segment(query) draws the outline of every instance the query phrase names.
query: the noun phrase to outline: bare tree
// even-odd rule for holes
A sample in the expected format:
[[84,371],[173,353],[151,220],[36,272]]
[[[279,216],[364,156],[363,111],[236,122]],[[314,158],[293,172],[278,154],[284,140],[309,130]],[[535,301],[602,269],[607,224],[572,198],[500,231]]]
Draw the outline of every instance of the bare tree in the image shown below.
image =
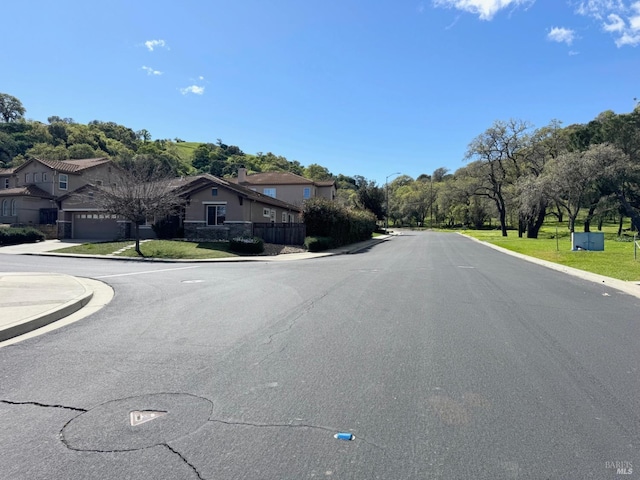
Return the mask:
[[478,182],[475,194],[489,198],[494,202],[498,212],[502,235],[507,237],[507,188],[515,182],[522,174],[523,164],[522,160],[528,151],[528,146],[530,138],[528,132],[531,127],[528,122],[519,120],[511,120],[507,122],[497,121],[488,129],[472,141],[468,148],[466,156],[467,160],[475,160],[470,166],[469,173],[474,175]]
[[567,211],[569,218],[569,230],[574,233],[576,219],[581,208],[596,205],[602,199],[610,195],[616,195],[625,208],[624,197],[621,192],[628,166],[628,156],[616,147],[606,144],[591,145],[585,152],[571,152],[562,154],[556,159],[549,162],[548,167],[541,178],[547,185],[547,190],[558,204]]
[[103,212],[116,215],[130,221],[134,227],[135,249],[138,255],[142,256],[140,249],[140,235],[139,226],[148,220],[152,219],[157,221],[169,215],[177,214],[183,201],[178,192],[176,179],[162,164],[155,162],[148,157],[122,161],[120,167],[114,166],[106,181],[97,181],[93,195],[92,201],[97,208]]

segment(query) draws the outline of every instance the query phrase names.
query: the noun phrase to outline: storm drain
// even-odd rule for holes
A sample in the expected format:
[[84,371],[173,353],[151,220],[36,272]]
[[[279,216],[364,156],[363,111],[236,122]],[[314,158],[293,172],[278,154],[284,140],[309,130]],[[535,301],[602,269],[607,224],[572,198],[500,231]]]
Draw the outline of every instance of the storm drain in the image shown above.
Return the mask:
[[212,411],[212,403],[207,399],[188,394],[174,393],[164,393],[138,396],[115,400],[102,404],[74,418],[63,427],[61,437],[64,444],[72,450],[109,452],[138,450],[164,444],[192,433],[208,421]]

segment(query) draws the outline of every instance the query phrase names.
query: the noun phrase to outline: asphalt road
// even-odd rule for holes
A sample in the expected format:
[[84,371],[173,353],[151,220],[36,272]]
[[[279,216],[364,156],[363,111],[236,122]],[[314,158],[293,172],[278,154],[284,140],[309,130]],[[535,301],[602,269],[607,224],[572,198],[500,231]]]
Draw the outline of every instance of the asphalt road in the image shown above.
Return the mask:
[[[3,271],[52,271],[100,279],[115,288],[115,299],[101,311],[75,324],[0,350],[0,479],[306,479],[599,479],[640,477],[640,328],[640,299],[514,258],[457,235],[428,232],[402,235],[359,254],[293,262],[230,264],[157,264],[7,255],[1,258]],[[355,434],[351,442],[333,438],[338,431]],[[133,417],[151,421],[132,426]]]

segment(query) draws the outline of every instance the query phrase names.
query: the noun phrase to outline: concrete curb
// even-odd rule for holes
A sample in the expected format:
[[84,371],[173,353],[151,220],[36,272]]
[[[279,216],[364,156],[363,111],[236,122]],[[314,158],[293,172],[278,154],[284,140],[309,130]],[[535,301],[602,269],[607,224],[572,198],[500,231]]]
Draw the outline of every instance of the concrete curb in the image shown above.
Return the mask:
[[84,292],[63,304],[52,308],[44,312],[36,314],[23,318],[7,327],[0,329],[0,342],[8,340],[48,325],[72,314],[78,311],[90,302],[94,294],[93,290],[80,280],[75,277],[66,276],[72,278],[83,287]]
[[628,282],[570,267],[518,253],[475,238],[458,232],[458,234],[498,251],[547,268],[602,285],[605,285],[633,296],[640,298],[640,286],[634,282]]

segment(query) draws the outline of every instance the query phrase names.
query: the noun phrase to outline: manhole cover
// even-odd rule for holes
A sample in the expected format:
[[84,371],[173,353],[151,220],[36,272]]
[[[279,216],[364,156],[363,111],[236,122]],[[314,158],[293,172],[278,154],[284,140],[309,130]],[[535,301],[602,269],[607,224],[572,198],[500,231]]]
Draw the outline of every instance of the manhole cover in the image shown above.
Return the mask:
[[164,393],[138,396],[108,402],[98,406],[74,418],[65,425],[61,433],[62,440],[69,449],[85,451],[131,451],[168,443],[172,440],[188,435],[208,421],[212,411],[212,405],[209,400],[188,394],[176,394]]

